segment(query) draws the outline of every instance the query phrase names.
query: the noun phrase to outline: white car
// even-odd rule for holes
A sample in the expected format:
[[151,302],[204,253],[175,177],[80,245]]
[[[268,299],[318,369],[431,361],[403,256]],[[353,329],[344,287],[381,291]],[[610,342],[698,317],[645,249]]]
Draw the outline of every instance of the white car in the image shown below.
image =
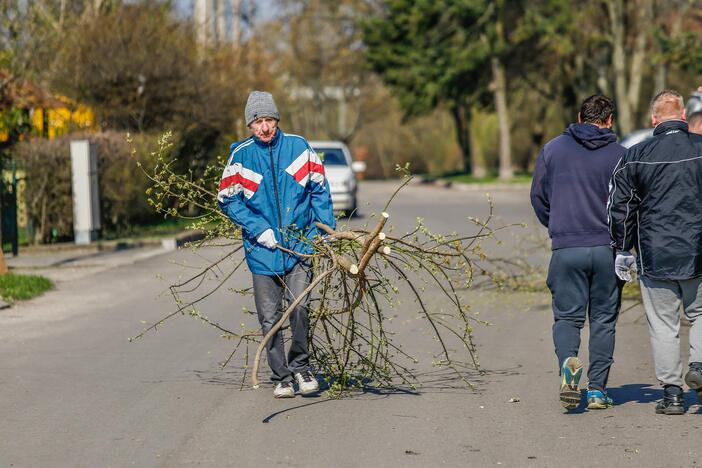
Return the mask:
[[627,149],[635,145],[648,139],[653,137],[653,128],[646,129],[641,129],[635,130],[621,139],[619,143]]
[[365,171],[367,165],[361,161],[353,161],[349,149],[342,141],[311,141],[310,145],[323,161],[326,176],[330,185],[333,207],[335,211],[341,211],[350,214],[357,209],[357,182],[355,173]]

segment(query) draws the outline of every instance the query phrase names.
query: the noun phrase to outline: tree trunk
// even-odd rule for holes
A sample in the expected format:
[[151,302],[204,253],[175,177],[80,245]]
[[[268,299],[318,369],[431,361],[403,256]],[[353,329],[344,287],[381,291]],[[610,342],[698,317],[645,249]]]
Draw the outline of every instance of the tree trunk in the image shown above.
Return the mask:
[[[668,75],[670,67],[669,59],[664,57],[660,48],[660,43],[658,43],[658,53],[662,58],[656,70],[654,80],[654,86],[653,95],[667,88],[668,82]],[[687,12],[692,2],[686,2],[679,6],[677,14],[671,26],[669,37],[676,40],[681,31],[683,18],[687,15]],[[664,18],[667,11],[668,5],[657,2],[655,6],[656,10],[653,15],[657,18]]]
[[482,138],[477,137],[480,133],[480,129],[476,129],[476,126],[479,126],[480,122],[479,123],[480,118],[476,120],[475,116],[481,111],[474,107],[471,112],[474,117],[471,121],[470,128],[470,133],[471,137],[470,140],[471,147],[472,175],[476,178],[485,178],[488,174],[486,161],[485,150],[481,144]]
[[0,249],[0,275],[4,275],[8,273],[8,269],[2,249]]
[[658,65],[655,75],[654,80],[654,94],[662,90],[666,89],[667,85],[668,67],[668,63],[664,61]]
[[[1,229],[0,232],[0,275],[5,275],[8,271],[8,269],[6,264],[2,247],[4,239],[4,234]],[[2,211],[0,207],[0,219],[2,219]],[[4,183],[2,182],[0,181],[0,183]]]
[[636,36],[634,50],[632,55],[631,68],[629,76],[628,100],[632,114],[632,123],[637,126],[635,120],[635,116],[639,108],[642,82],[646,60],[647,50],[649,43],[649,27],[653,18],[653,4],[652,0],[642,0],[638,10],[637,26],[638,30]]
[[510,130],[510,125],[508,111],[506,101],[506,82],[503,65],[498,57],[494,57],[491,59],[494,84],[494,92],[495,104],[498,121],[499,143],[499,179],[506,180],[513,178],[513,173],[511,153]]
[[212,8],[211,1],[207,0],[195,0],[193,4],[193,18],[195,26],[197,40],[200,47],[204,49],[212,37]]
[[609,95],[609,81],[607,77],[607,66],[603,64],[598,64],[597,69],[597,81],[598,89],[600,93],[605,95]]
[[232,43],[235,48],[239,47],[241,40],[241,0],[232,0]]
[[637,32],[635,37],[633,50],[630,51],[631,61],[630,68],[627,75],[626,59],[627,53],[625,47],[626,39],[625,22],[626,21],[623,0],[609,0],[607,4],[609,12],[612,40],[612,67],[614,71],[615,91],[619,116],[618,121],[619,128],[622,134],[630,133],[635,128],[635,115],[638,109],[640,100],[640,93],[646,56],[653,5],[652,0],[640,0],[637,5],[638,16],[636,24]]
[[627,97],[627,86],[626,71],[624,17],[624,13],[623,0],[609,0],[607,3],[609,15],[612,38],[612,67],[614,74],[615,88],[618,116],[617,123],[622,134],[630,133],[633,127],[632,121],[631,110]]
[[226,40],[225,13],[225,0],[216,0],[215,5],[215,24],[216,30],[215,35],[217,44],[220,45],[224,44]]
[[66,4],[66,0],[60,0],[59,13],[59,24],[61,28],[63,27],[65,16]]
[[466,104],[456,103],[451,108],[451,112],[455,125],[458,143],[462,151],[463,157],[464,172],[471,174],[473,173],[471,154],[470,131],[470,109]]

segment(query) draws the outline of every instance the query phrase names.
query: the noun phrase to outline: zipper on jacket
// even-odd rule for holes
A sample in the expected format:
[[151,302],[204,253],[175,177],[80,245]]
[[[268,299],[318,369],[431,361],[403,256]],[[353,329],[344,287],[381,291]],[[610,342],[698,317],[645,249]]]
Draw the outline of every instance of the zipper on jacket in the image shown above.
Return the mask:
[[270,144],[268,146],[270,163],[271,163],[273,179],[274,191],[275,198],[277,210],[279,229],[281,236],[281,244],[283,239],[282,232],[282,214],[279,196],[277,180],[277,170],[274,161],[272,153],[272,147]]

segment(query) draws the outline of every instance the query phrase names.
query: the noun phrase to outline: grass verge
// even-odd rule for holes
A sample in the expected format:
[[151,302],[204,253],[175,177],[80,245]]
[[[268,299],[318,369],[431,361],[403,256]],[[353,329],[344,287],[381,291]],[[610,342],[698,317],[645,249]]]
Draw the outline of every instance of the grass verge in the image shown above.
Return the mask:
[[532,174],[515,174],[514,177],[508,180],[502,180],[497,177],[497,175],[490,175],[482,178],[478,178],[468,174],[450,174],[452,175],[441,176],[440,179],[451,181],[451,182],[473,184],[483,184],[487,183],[491,184],[496,183],[503,184],[530,183],[532,179]]
[[21,275],[10,273],[4,275],[0,275],[0,295],[5,302],[12,303],[21,300],[27,300],[36,297],[53,288],[53,283],[48,279],[44,277],[35,275]]
[[637,277],[635,281],[625,283],[622,293],[622,300],[631,300],[641,302],[641,295],[639,282]]

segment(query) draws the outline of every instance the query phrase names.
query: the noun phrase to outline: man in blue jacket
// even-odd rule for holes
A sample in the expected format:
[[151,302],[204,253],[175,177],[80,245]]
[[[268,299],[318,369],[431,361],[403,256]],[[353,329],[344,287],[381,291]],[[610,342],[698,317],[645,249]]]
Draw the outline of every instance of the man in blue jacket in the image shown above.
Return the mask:
[[607,212],[608,185],[614,168],[626,151],[617,141],[616,135],[612,131],[614,105],[612,100],[602,95],[593,95],[583,102],[578,117],[578,123],[570,125],[564,133],[550,141],[543,147],[537,159],[531,190],[531,203],[540,222],[547,227],[552,241],[552,256],[549,268],[547,283],[552,295],[552,306],[554,314],[553,339],[561,373],[560,399],[565,409],[574,409],[579,405],[581,397],[578,386],[582,371],[582,362],[577,358],[580,345],[580,333],[588,316],[590,329],[587,403],[589,409],[604,409],[614,404],[605,391],[613,357],[615,338],[615,327],[619,309],[621,288],[614,271],[614,256],[608,227]]
[[[283,298],[290,304],[306,289],[311,280],[310,265],[299,256],[284,252],[278,246],[307,255],[313,251],[308,241],[318,235],[315,221],[335,227],[331,197],[322,162],[303,137],[282,132],[278,127],[280,116],[271,93],[254,91],[248,97],[245,112],[246,124],[253,135],[246,140],[231,145],[231,152],[220,183],[218,198],[220,208],[236,224],[241,227],[247,264],[253,275],[254,298],[260,324],[264,335],[277,323],[284,311]],[[291,346],[286,360],[281,330],[267,345],[268,362],[272,372],[271,380],[275,383],[274,394],[275,398],[289,398],[295,395],[293,380],[297,383],[301,394],[317,393],[319,386],[309,367],[308,339],[309,325],[307,308],[308,300],[304,299],[290,316],[292,335]]]

